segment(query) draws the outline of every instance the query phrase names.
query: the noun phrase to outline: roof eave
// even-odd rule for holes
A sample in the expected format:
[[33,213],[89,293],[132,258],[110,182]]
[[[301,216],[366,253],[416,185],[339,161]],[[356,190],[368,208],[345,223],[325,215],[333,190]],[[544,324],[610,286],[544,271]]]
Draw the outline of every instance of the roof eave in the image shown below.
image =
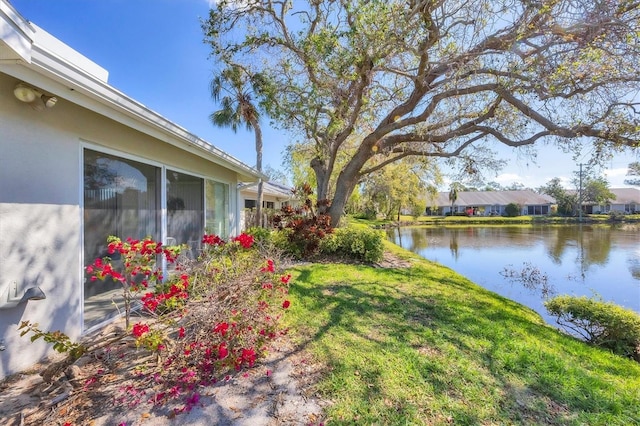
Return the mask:
[[[37,86],[43,90],[93,111],[162,141],[180,148],[236,172],[240,181],[254,181],[265,176],[249,166],[193,134],[114,88],[107,83],[108,72],[76,52],[33,24],[29,24],[15,9],[4,2],[0,2],[0,24],[3,46],[0,62],[0,71],[26,82]],[[57,42],[62,47],[69,48],[64,54],[77,54],[85,68],[80,68],[48,47]],[[14,57],[4,52],[14,52]]]

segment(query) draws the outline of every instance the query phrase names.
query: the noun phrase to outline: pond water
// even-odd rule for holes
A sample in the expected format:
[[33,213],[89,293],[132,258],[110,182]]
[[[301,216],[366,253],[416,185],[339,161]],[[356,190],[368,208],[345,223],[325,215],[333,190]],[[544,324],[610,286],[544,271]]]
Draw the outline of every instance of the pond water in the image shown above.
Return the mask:
[[545,297],[562,294],[595,296],[640,312],[640,224],[608,225],[584,225],[540,225],[500,226],[408,227],[387,230],[389,240],[425,258],[450,267],[478,284],[503,296],[530,307],[539,313],[548,322],[554,324],[554,318],[548,315],[543,304]]

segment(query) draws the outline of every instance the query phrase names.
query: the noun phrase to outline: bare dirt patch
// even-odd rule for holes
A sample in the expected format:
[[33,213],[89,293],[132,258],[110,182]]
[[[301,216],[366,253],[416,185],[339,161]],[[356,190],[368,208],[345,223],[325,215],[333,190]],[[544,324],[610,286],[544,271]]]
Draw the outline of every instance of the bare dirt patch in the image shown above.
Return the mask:
[[184,404],[177,403],[155,406],[148,401],[153,393],[135,387],[136,371],[154,360],[136,350],[133,338],[117,336],[122,331],[121,324],[112,324],[94,338],[112,337],[114,342],[84,356],[63,371],[54,376],[51,383],[44,383],[41,373],[62,357],[56,357],[25,372],[11,376],[0,383],[0,420],[5,426],[44,425],[159,425],[315,425],[324,422],[323,407],[328,404],[316,395],[314,386],[323,368],[309,354],[293,345],[287,336],[279,337],[264,359],[251,369],[234,374],[214,385],[199,389],[199,400],[189,412],[177,413]]

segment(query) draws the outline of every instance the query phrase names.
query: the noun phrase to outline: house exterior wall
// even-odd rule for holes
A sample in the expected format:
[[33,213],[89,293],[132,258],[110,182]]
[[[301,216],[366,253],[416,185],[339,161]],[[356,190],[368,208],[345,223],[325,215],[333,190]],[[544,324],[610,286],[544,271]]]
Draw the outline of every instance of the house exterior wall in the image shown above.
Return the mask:
[[[245,200],[251,200],[255,202],[257,199],[257,195],[254,193],[246,193],[242,191],[239,191],[238,200],[238,205],[240,209],[240,229],[245,230],[253,225],[247,222],[252,216],[249,211],[245,207]],[[266,203],[273,203],[274,205],[273,209],[277,211],[281,209],[284,203],[291,202],[288,200],[283,200],[280,198],[270,194],[263,194],[263,202],[265,206],[264,208],[266,209]]]
[[[230,201],[229,224],[232,235],[238,232],[239,216],[236,173],[197,156],[77,105],[58,95],[59,100],[54,108],[37,111],[13,97],[13,89],[19,80],[0,71],[0,248],[0,332],[1,346],[5,348],[0,353],[0,378],[32,365],[50,352],[50,346],[40,341],[31,343],[28,337],[20,337],[17,328],[21,321],[37,322],[42,330],[61,330],[75,340],[82,335],[83,286],[82,231],[83,170],[82,155],[84,147],[134,158],[139,161],[176,169],[229,184]],[[21,296],[26,289],[38,285],[46,295],[46,299],[24,303],[11,307],[5,303],[12,294]]]

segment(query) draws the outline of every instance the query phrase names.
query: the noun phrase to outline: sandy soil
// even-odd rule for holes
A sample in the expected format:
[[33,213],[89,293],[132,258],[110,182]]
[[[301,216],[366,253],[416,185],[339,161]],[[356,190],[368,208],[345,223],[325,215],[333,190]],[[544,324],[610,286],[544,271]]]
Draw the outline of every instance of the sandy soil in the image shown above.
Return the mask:
[[[264,359],[252,369],[238,374],[216,384],[199,390],[199,400],[189,412],[176,413],[184,404],[157,406],[148,403],[149,396],[143,391],[126,391],[134,381],[135,366],[144,366],[149,360],[136,351],[133,338],[123,331],[123,325],[121,321],[112,324],[91,338],[93,343],[104,341],[108,343],[81,358],[72,365],[50,374],[51,380],[45,382],[41,374],[49,367],[65,357],[60,356],[49,359],[29,370],[12,376],[0,382],[0,424],[5,426],[40,425],[88,425],[92,426],[131,425],[248,425],[254,426],[297,425],[322,425],[325,421],[324,409],[331,401],[319,399],[314,390],[314,385],[326,369],[303,350],[293,345],[287,336],[282,336]],[[375,266],[385,268],[407,267],[411,264],[385,252],[385,259]],[[99,377],[98,381],[92,383],[93,377]]]
[[[75,364],[59,374],[51,384],[45,383],[40,373],[60,357],[53,358],[29,371],[14,375],[0,383],[0,420],[3,426],[34,425],[89,425],[93,426],[122,425],[269,425],[318,425],[324,422],[323,407],[329,402],[320,400],[314,393],[313,386],[323,367],[314,361],[303,351],[295,349],[284,336],[278,342],[278,349],[273,350],[255,367],[216,384],[199,390],[199,400],[190,411],[176,414],[175,409],[183,408],[183,404],[155,406],[145,402],[129,405],[132,398],[123,397],[123,391],[132,380],[133,366],[145,363],[149,359],[135,359],[135,352],[124,338],[120,349],[110,349],[112,361],[105,361],[105,351],[97,351],[82,358]],[[101,374],[99,383],[91,385],[90,378],[106,368],[110,371]],[[118,325],[111,325],[103,334],[118,333]]]

